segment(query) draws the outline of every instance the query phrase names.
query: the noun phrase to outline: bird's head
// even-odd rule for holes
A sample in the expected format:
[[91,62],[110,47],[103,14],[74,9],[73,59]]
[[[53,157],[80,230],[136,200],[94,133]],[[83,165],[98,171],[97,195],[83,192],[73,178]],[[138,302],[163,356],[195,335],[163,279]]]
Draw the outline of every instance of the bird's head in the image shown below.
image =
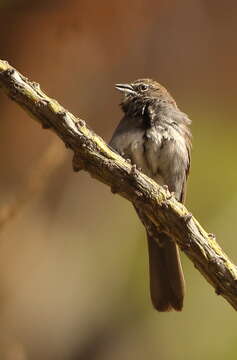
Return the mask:
[[153,80],[149,79],[140,79],[131,83],[123,84],[116,84],[116,89],[123,92],[123,96],[121,105],[125,113],[131,113],[129,114],[139,115],[143,114],[146,107],[148,105],[162,106],[162,104],[171,104],[176,106],[175,101],[164,87],[157,82]]

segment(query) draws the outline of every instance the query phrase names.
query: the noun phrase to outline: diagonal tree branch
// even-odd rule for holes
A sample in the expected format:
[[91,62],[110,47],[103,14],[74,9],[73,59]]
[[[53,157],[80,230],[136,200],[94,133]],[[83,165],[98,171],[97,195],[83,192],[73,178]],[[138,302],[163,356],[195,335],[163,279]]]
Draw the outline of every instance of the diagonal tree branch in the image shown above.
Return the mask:
[[221,294],[237,311],[237,268],[228,258],[217,243],[214,236],[206,232],[196,220],[181,203],[177,202],[167,189],[160,186],[142,173],[133,165],[111,150],[101,138],[88,128],[83,120],[79,119],[62,107],[59,103],[42,92],[38,84],[30,81],[7,63],[0,60],[0,86],[7,95],[32,115],[45,128],[49,128],[54,131],[74,154],[73,167],[75,171],[83,169],[100,181],[110,186],[112,192],[117,193],[133,203],[145,214],[144,225],[148,227],[153,223],[152,230],[162,231],[168,234],[175,241],[214,288],[217,294]]

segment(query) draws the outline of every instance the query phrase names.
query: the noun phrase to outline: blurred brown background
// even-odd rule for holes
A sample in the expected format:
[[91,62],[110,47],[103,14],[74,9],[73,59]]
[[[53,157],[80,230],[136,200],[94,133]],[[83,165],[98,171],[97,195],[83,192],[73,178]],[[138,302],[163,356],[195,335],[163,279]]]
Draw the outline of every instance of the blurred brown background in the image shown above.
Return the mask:
[[[29,116],[0,92],[1,119],[0,124],[1,190],[0,213],[2,217],[0,251],[0,360],[98,360],[157,359],[161,360],[236,359],[237,347],[237,325],[234,310],[222,298],[218,297],[185,256],[182,257],[187,283],[187,293],[183,313],[159,314],[153,310],[149,299],[145,234],[130,204],[118,196],[113,196],[107,188],[84,173],[74,174],[71,167],[71,154],[51,132],[42,130]],[[237,126],[236,119],[237,1],[192,0],[68,1],[32,1],[0,0],[0,58],[6,60],[31,79],[39,82],[44,90],[67,108],[87,121],[88,125],[108,141],[121,115],[119,94],[114,90],[114,83],[128,81],[143,77],[152,77],[166,86],[174,96],[182,110],[188,113],[193,122],[192,128],[194,139],[187,205],[208,231],[213,232],[233,261],[237,262],[236,223],[237,191],[236,138]]]

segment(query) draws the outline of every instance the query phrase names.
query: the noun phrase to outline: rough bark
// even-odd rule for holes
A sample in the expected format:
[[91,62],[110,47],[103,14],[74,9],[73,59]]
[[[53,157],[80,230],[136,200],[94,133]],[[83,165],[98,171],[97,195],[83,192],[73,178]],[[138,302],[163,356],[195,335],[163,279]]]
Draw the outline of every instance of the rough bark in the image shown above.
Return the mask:
[[60,137],[67,147],[74,152],[73,169],[77,171],[82,169],[90,173],[93,177],[110,186],[112,192],[121,195],[141,209],[144,214],[144,225],[148,227],[152,221],[152,230],[162,231],[168,234],[179,246],[190,259],[196,267],[214,288],[217,294],[222,295],[237,311],[237,270],[235,265],[231,262],[215,240],[215,236],[207,233],[189,211],[180,203],[176,201],[166,188],[160,186],[119,155],[111,150],[102,139],[86,126],[85,122],[75,116],[64,108],[55,100],[43,93],[37,83],[31,82],[6,62],[0,60],[0,86],[5,93],[22,107],[45,128],[51,129]]

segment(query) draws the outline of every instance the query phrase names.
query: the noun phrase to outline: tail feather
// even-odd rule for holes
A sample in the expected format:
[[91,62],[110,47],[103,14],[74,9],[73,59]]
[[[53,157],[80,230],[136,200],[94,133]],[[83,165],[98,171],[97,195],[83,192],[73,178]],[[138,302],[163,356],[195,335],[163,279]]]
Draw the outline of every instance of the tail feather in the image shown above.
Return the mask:
[[185,286],[183,273],[178,250],[177,245],[173,242],[164,234],[159,234],[159,239],[162,245],[161,247],[152,237],[148,235],[149,268],[150,276],[150,287],[151,299],[154,307],[159,311],[169,311],[173,309],[181,312],[183,306],[184,290]]

